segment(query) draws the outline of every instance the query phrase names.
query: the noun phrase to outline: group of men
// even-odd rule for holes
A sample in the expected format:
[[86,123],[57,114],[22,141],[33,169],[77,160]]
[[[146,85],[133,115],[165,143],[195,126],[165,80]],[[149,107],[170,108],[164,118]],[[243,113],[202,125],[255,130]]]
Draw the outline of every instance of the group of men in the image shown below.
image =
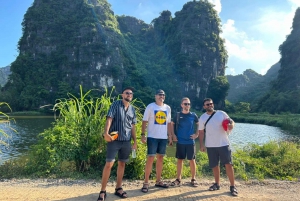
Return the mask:
[[[189,98],[182,98],[181,103],[182,111],[177,113],[172,122],[171,115],[171,107],[164,103],[166,93],[160,89],[155,93],[155,102],[149,104],[145,110],[142,123],[141,136],[141,143],[147,143],[147,158],[145,168],[145,178],[141,191],[147,194],[149,187],[149,178],[152,170],[153,162],[156,156],[156,187],[167,188],[170,186],[181,186],[181,175],[184,159],[189,160],[192,179],[190,183],[194,188],[198,186],[196,179],[196,166],[195,157],[196,153],[195,140],[199,136],[200,147],[200,151],[208,153],[209,165],[212,169],[215,180],[214,184],[208,188],[212,191],[220,189],[220,172],[219,163],[225,165],[226,173],[230,182],[230,194],[237,197],[238,193],[234,183],[234,172],[232,164],[231,153],[228,136],[227,132],[223,129],[222,124],[225,119],[230,122],[227,126],[229,131],[233,129],[234,125],[234,121],[223,111],[219,110],[214,110],[213,100],[209,98],[204,99],[203,104],[203,108],[207,111],[198,118],[196,114],[190,111],[191,105]],[[132,149],[137,150],[137,143],[135,123],[137,122],[134,108],[130,103],[133,98],[133,87],[123,88],[122,99],[113,102],[108,112],[104,132],[104,138],[107,143],[106,162],[103,170],[101,190],[97,201],[105,200],[106,196],[106,187],[116,155],[118,154],[117,180],[114,194],[122,198],[127,198],[127,194],[122,187],[122,181],[126,162],[128,162]],[[163,159],[166,152],[167,144],[172,145],[176,140],[177,179],[169,184],[162,181]],[[110,133],[118,131],[118,137],[115,141]],[[133,144],[130,143],[133,139]]]

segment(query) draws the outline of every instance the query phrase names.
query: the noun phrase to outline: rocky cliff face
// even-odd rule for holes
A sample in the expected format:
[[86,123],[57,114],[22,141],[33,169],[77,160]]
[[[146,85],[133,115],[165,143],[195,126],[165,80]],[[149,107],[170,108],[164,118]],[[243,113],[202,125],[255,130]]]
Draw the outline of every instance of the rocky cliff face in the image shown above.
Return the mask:
[[[136,95],[146,103],[153,101],[154,89],[163,88],[167,93],[167,101],[171,104],[177,104],[183,96],[188,96],[198,108],[202,108],[202,99],[206,96],[207,90],[211,80],[223,75],[227,58],[223,40],[219,37],[220,29],[220,21],[211,4],[205,1],[189,2],[184,5],[182,10],[176,13],[173,19],[169,11],[165,11],[149,25],[138,19],[127,16],[115,16],[106,0],[70,0],[58,1],[36,0],[24,16],[23,27],[23,35],[19,42],[20,54],[11,67],[12,75],[8,83],[2,91],[2,96],[14,107],[18,109],[33,109],[45,104],[53,103],[56,99],[66,96],[66,92],[77,93],[79,85],[83,85],[84,89],[100,88],[116,86],[116,93],[120,93],[123,86],[131,85],[137,89]],[[8,98],[17,93],[21,97],[17,102]]]
[[272,66],[271,67],[265,75],[261,75],[250,69],[248,69],[241,74],[239,75],[234,76],[230,75],[226,76],[230,85],[230,87],[227,98],[231,103],[246,102],[251,103],[251,107],[253,108],[258,107],[254,105],[256,105],[258,100],[263,96],[270,90],[272,81],[276,80],[280,67],[280,63],[277,63]]
[[300,78],[300,59],[299,55],[300,47],[300,7],[296,11],[293,21],[291,32],[287,37],[285,41],[280,45],[279,50],[281,55],[280,64],[281,66],[278,75],[277,79],[272,83],[272,87],[266,95],[260,99],[259,104],[258,111],[266,111],[272,113],[287,112],[296,113],[300,113]]
[[8,77],[11,73],[10,68],[10,66],[8,66],[0,68],[0,86],[3,86],[7,83]]

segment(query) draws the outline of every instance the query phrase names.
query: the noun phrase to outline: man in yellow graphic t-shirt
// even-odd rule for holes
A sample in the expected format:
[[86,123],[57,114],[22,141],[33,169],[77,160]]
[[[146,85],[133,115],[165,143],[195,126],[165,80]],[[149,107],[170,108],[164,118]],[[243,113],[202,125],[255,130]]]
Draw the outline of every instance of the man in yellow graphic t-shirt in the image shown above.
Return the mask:
[[[168,129],[170,132],[171,120],[171,107],[164,103],[165,97],[165,92],[159,88],[156,93],[155,98],[155,102],[148,105],[144,113],[142,125],[142,143],[147,143],[147,159],[145,169],[145,178],[144,183],[142,188],[142,192],[147,193],[149,186],[149,182],[148,184],[150,174],[152,169],[153,162],[156,156],[157,159],[156,164],[156,182],[155,186],[158,187],[167,188],[170,186],[168,184],[164,183],[161,179],[162,170],[163,166],[163,158],[166,152],[166,147],[168,140]],[[169,135],[169,144],[172,145],[172,137],[173,136]],[[147,138],[145,133],[147,127]]]

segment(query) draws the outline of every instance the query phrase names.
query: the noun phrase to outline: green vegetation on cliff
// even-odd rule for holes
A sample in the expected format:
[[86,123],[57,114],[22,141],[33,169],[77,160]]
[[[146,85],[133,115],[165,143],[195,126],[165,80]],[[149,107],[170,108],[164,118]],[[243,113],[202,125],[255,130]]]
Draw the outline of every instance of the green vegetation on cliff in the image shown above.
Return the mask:
[[[116,86],[115,95],[119,94],[123,87],[130,85],[136,88],[135,94],[147,104],[153,100],[154,91],[158,88],[164,89],[167,94],[167,102],[171,105],[178,105],[180,100],[184,96],[189,96],[195,107],[201,108],[202,99],[206,96],[210,83],[219,76],[224,76],[225,65],[227,60],[227,54],[224,44],[224,40],[220,38],[221,26],[220,20],[212,4],[206,1],[195,1],[186,3],[180,11],[176,12],[174,19],[169,11],[164,11],[149,25],[138,19],[127,16],[115,16],[109,3],[105,0],[69,0],[59,1],[35,0],[24,16],[23,24],[23,35],[20,40],[18,46],[20,53],[15,62],[12,63],[11,69],[12,73],[7,84],[1,89],[1,100],[9,103],[16,110],[31,110],[38,109],[41,105],[55,104],[55,100],[66,97],[68,92],[75,94],[81,84],[85,91],[95,88],[100,89],[95,95],[100,95],[104,93],[104,88]],[[220,105],[224,105],[224,99],[220,99]]]
[[274,82],[270,91],[263,97],[259,100],[258,105],[258,111],[267,111],[271,113],[287,112],[296,113],[300,113],[300,61],[299,57],[300,45],[300,7],[296,11],[293,21],[292,30],[290,34],[279,48],[280,53],[281,57],[280,61],[281,67],[279,71],[278,78]]

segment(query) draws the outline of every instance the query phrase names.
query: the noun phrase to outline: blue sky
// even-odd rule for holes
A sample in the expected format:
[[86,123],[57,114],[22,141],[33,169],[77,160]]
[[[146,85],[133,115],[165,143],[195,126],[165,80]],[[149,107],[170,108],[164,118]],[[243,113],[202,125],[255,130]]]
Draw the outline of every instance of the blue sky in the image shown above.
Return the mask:
[[[222,22],[222,37],[226,40],[225,44],[229,55],[229,59],[227,65],[226,74],[230,74],[234,75],[243,73],[247,69],[252,69],[261,74],[265,74],[268,69],[274,64],[279,61],[280,57],[278,50],[279,45],[284,41],[286,37],[291,31],[292,21],[297,7],[300,7],[300,0],[208,0],[215,4],[215,8],[218,12]],[[34,0],[9,0],[0,2],[0,67],[6,66],[15,60],[18,53],[17,48],[17,44],[22,34],[22,29],[21,24],[25,13],[32,4]],[[163,10],[170,10],[173,14],[177,11],[181,10],[183,5],[189,0],[107,0],[112,5],[112,9],[116,15],[127,15],[135,17],[149,23],[160,14]]]

